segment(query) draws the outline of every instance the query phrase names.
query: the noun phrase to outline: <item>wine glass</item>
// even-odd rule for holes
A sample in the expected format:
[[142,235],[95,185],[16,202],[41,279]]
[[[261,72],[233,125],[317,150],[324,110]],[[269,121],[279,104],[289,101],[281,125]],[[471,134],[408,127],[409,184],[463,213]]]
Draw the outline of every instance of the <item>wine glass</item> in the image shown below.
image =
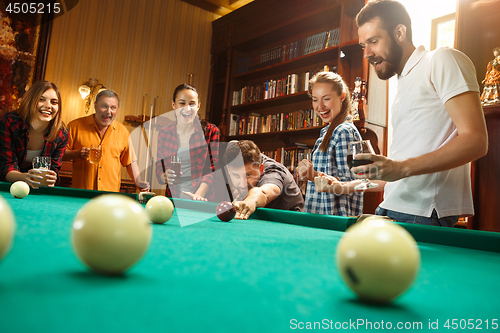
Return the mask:
[[[369,160],[355,160],[354,157],[355,155],[365,153],[375,154],[372,146],[369,140],[363,140],[361,141],[349,142],[347,160],[349,168],[352,168],[357,166],[366,165],[373,163],[373,161]],[[378,184],[372,182],[368,179],[363,179],[361,183],[355,186],[354,189],[359,190],[365,190],[369,188],[374,188],[378,186]]]

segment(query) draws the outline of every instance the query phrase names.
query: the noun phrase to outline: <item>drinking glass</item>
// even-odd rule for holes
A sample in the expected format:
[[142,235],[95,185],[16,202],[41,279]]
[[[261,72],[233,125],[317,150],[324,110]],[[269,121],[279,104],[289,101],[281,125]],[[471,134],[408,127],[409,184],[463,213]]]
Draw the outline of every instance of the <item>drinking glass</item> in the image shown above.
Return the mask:
[[32,165],[34,169],[44,169],[49,170],[51,165],[51,157],[47,156],[37,156],[32,159]]
[[[312,155],[311,157],[311,152],[305,152],[307,153],[301,152],[300,151],[298,157],[298,162],[302,161],[304,159],[311,161]],[[305,181],[307,180],[307,176],[309,176],[310,175],[306,175],[306,177],[299,177],[300,182],[301,181]]]
[[297,154],[299,155],[297,155],[298,157],[297,158],[298,162],[302,161],[304,158],[304,152],[300,151],[298,151]]
[[89,162],[93,164],[97,164],[100,162],[102,155],[102,149],[101,145],[91,145],[90,147],[89,158]]
[[[369,140],[363,140],[361,141],[349,142],[347,161],[350,168],[363,165],[368,165],[374,162],[370,160],[354,159],[354,155],[366,153],[375,154],[372,146]],[[372,182],[368,179],[363,179],[361,183],[355,186],[354,189],[359,190],[365,190],[369,188],[374,188],[378,186],[378,184]]]
[[46,173],[50,170],[51,162],[51,157],[47,156],[37,156],[32,159],[32,165],[34,169],[38,169],[41,173],[41,176],[44,178],[40,180],[40,186],[47,186],[48,184],[46,178]]
[[181,160],[180,156],[175,155],[171,155],[173,156],[170,156],[170,169],[172,169],[175,173],[176,177],[174,183],[174,184],[178,184],[180,181],[181,164]]

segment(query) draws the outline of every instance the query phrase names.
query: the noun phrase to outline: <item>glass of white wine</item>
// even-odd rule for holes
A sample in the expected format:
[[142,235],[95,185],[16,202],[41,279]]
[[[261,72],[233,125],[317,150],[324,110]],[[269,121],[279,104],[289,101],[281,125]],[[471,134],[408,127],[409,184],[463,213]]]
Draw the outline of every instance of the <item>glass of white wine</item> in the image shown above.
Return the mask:
[[[375,154],[372,146],[369,140],[363,140],[361,141],[349,142],[347,161],[350,168],[363,165],[368,165],[374,162],[370,160],[354,159],[354,155],[366,153]],[[354,189],[359,190],[365,190],[369,188],[374,188],[378,186],[378,184],[372,182],[368,179],[363,179],[361,183],[355,186]]]

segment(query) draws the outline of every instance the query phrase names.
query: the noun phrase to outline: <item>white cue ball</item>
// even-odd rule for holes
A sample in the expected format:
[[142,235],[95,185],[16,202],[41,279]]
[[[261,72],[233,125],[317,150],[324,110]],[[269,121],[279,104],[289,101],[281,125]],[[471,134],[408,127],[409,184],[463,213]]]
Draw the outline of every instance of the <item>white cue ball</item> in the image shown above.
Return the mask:
[[29,194],[30,190],[30,188],[28,184],[23,181],[16,181],[11,185],[10,190],[11,195],[16,198],[21,199],[25,197]]
[[151,222],[158,224],[162,224],[167,222],[172,216],[174,212],[174,206],[170,199],[164,196],[155,196],[148,201],[145,208],[147,216]]
[[357,294],[361,299],[371,302],[386,303],[400,295],[410,286],[415,278],[420,266],[420,253],[416,241],[404,228],[397,224],[381,219],[372,218],[349,227],[337,246],[336,261],[342,278],[349,288]]
[[4,199],[0,197],[0,261],[8,253],[12,246],[15,228],[15,223],[14,216],[8,204]]
[[73,223],[71,238],[74,250],[81,261],[93,270],[105,274],[121,274],[140,260],[148,248],[152,233],[151,226],[146,217],[143,207],[136,201],[124,195],[114,194],[108,194],[94,198],[84,205],[78,212]]

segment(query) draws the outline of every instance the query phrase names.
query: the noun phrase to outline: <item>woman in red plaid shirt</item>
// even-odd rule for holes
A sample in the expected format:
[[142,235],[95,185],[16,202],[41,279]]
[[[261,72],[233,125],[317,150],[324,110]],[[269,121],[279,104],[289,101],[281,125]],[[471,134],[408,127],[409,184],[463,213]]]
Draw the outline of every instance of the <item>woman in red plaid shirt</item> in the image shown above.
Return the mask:
[[[174,90],[172,105],[174,109],[176,120],[174,124],[161,129],[158,136],[158,147],[156,169],[157,180],[162,184],[167,183],[167,196],[178,198],[206,201],[213,198],[214,178],[215,167],[218,163],[219,147],[219,130],[215,125],[201,121],[198,116],[198,111],[200,106],[199,97],[195,87],[185,84],[181,84]],[[170,161],[173,154],[181,158],[181,169],[179,175],[172,169]]]
[[17,111],[7,113],[0,117],[0,180],[9,182],[24,181],[33,188],[38,188],[43,177],[40,170],[32,168],[32,158],[38,156],[44,156],[51,157],[51,163],[50,170],[45,173],[45,179],[48,186],[54,186],[56,182],[58,173],[62,165],[62,157],[69,139],[69,132],[62,121],[61,112],[61,99],[59,91],[56,85],[47,81],[35,82],[22,99],[20,106]]

